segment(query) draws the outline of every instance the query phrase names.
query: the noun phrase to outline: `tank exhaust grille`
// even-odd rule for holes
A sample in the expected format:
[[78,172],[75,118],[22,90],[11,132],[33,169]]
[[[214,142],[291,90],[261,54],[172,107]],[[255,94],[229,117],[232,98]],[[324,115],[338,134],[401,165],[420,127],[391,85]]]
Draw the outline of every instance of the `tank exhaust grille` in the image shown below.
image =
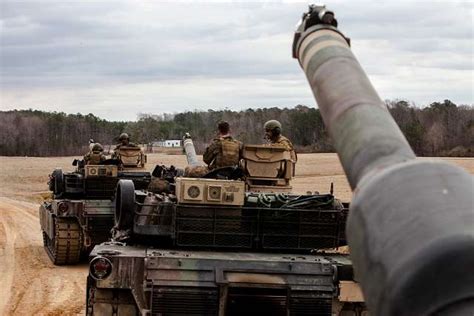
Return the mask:
[[218,290],[211,288],[200,288],[178,287],[153,287],[152,302],[152,315],[217,315],[218,309]]
[[303,293],[293,292],[290,299],[290,315],[293,316],[316,315],[325,315],[329,316],[332,315],[332,299],[328,293],[319,293],[311,292]]
[[229,288],[226,312],[226,315],[232,316],[245,315],[260,315],[287,316],[287,303],[288,289],[254,288]]

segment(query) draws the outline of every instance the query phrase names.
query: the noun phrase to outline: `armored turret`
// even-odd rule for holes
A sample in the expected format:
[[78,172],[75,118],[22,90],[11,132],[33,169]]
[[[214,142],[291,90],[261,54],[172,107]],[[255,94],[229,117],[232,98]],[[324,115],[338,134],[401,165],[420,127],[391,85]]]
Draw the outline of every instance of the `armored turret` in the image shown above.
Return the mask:
[[474,310],[474,238],[473,177],[461,168],[442,162],[416,160],[414,153],[350,49],[350,42],[338,28],[334,13],[321,6],[312,5],[304,15],[294,37],[293,54],[305,73],[354,194],[346,231],[349,243],[356,277],[360,281],[371,315],[455,315]]

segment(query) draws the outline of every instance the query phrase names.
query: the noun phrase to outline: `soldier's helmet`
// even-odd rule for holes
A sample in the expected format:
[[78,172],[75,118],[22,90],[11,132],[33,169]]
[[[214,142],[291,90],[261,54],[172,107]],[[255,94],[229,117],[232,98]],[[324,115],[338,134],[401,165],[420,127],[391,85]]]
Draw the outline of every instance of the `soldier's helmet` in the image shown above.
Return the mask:
[[268,120],[264,125],[264,129],[266,130],[270,130],[274,132],[281,133],[282,126],[280,122],[276,120]]
[[92,151],[95,152],[102,152],[103,150],[103,148],[101,144],[99,143],[95,143],[92,148]]
[[218,130],[222,133],[224,134],[229,132],[230,128],[230,126],[228,122],[226,121],[219,121],[218,124]]
[[120,133],[119,140],[120,141],[127,139],[127,140],[129,139],[129,135],[126,133],[122,133],[121,135]]

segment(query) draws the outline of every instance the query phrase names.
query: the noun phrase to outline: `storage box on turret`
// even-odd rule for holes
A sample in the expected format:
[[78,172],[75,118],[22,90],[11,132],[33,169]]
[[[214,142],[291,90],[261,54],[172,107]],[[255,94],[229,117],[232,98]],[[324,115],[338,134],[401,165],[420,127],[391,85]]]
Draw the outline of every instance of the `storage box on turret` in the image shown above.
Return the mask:
[[245,188],[245,184],[243,181],[229,180],[205,179],[199,178],[176,178],[176,193],[178,204],[212,204],[241,206],[244,204]]

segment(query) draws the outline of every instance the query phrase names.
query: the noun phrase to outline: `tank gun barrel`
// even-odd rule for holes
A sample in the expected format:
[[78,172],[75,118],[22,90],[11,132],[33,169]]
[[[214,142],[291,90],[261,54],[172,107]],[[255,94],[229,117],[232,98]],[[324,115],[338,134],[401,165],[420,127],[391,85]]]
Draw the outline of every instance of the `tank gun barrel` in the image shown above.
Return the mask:
[[347,234],[356,277],[360,282],[370,311],[375,315],[429,315],[439,313],[452,315],[469,309],[474,310],[474,222],[473,196],[474,178],[464,170],[446,163],[415,160],[416,156],[350,49],[350,42],[338,28],[334,13],[321,6],[311,5],[303,17],[294,36],[293,53],[305,73],[354,194],[347,226]]
[[188,165],[193,167],[196,166],[201,166],[204,164],[197,160],[198,159],[196,154],[194,145],[191,137],[189,133],[186,133],[183,137],[183,145],[186,155]]

